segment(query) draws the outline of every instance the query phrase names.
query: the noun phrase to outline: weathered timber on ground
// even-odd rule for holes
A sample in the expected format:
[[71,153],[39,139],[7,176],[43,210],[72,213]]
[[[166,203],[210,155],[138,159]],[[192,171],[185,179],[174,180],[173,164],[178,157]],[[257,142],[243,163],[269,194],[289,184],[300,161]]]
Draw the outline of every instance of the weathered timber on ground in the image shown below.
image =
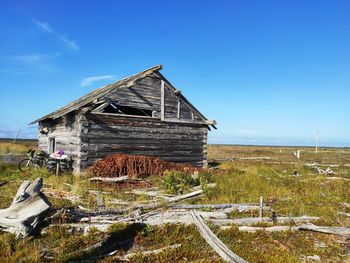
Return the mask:
[[37,225],[41,220],[43,215],[51,208],[51,204],[47,199],[44,194],[40,192],[43,186],[43,182],[42,178],[37,178],[35,181],[31,182],[28,180],[23,181],[16,194],[10,207],[5,209],[0,209],[0,230],[5,231],[16,234],[17,237],[25,237],[32,232]]
[[[274,223],[273,219],[270,217],[255,217],[253,218],[247,218],[225,219],[213,219],[212,222],[217,225],[227,225],[232,224],[240,226],[245,225],[251,225],[259,223]],[[276,223],[285,224],[287,224],[308,223],[312,221],[316,221],[320,219],[319,217],[306,216],[302,216],[300,217],[277,217],[274,219]]]
[[237,255],[232,252],[210,229],[205,223],[203,219],[199,214],[199,213],[192,209],[191,214],[194,224],[196,225],[199,230],[201,235],[206,241],[222,258],[224,260],[227,262],[234,263],[244,263],[248,262],[246,261]]
[[[269,232],[293,231],[310,231],[322,233],[342,236],[349,237],[350,235],[350,228],[346,227],[338,227],[322,226],[318,226],[310,223],[308,224],[304,224],[297,226],[281,226],[263,227],[241,226],[239,227],[239,231],[248,232],[264,231]],[[227,229],[227,227],[222,227],[222,229]]]
[[123,176],[119,177],[95,177],[89,178],[89,181],[94,181],[111,182],[115,182],[113,183],[119,182],[123,182],[129,180],[129,176]]

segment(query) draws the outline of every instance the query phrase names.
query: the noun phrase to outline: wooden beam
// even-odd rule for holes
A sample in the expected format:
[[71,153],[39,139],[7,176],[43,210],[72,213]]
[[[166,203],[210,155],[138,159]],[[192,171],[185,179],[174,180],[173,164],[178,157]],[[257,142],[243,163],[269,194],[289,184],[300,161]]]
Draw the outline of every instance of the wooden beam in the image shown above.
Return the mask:
[[203,219],[199,214],[199,213],[193,210],[192,209],[191,213],[193,220],[193,221],[199,230],[199,231],[201,235],[211,247],[215,250],[217,254],[219,254],[222,259],[227,262],[240,263],[247,263],[247,261],[246,261],[237,255],[232,252],[219,238],[215,235],[205,223]]
[[111,103],[109,102],[105,102],[99,106],[90,112],[95,113],[100,113]]
[[[206,119],[205,124],[214,126],[218,123],[214,120],[207,120]],[[215,127],[214,127],[215,129],[217,128]]]
[[130,178],[127,176],[123,176],[119,177],[93,177],[88,180],[90,181],[94,181],[111,182],[123,182],[128,180]]
[[164,81],[165,80],[161,79],[161,120],[164,121],[165,119],[165,88]]

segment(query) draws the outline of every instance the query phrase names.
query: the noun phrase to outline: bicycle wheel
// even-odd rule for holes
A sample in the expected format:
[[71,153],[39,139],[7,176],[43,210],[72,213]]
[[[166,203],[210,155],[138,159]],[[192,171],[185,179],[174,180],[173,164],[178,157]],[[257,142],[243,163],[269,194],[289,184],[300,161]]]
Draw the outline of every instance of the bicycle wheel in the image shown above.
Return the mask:
[[33,162],[28,158],[24,159],[22,159],[18,164],[18,166],[19,170],[23,172],[31,170],[33,167]]

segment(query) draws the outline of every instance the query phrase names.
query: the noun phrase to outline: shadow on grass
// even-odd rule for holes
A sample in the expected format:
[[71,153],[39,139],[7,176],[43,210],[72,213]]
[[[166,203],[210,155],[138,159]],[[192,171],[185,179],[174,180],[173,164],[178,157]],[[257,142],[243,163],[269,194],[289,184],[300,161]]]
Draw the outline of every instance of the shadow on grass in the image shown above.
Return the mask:
[[122,224],[123,227],[121,229],[117,224],[117,229],[113,229],[113,225],[109,237],[103,241],[91,250],[86,251],[82,250],[77,252],[70,255],[66,262],[84,262],[86,259],[90,262],[97,262],[101,259],[105,257],[109,254],[118,250],[122,250],[126,252],[133,247],[134,241],[136,236],[140,231],[144,229],[146,225],[141,223],[133,223],[135,224],[124,225]]

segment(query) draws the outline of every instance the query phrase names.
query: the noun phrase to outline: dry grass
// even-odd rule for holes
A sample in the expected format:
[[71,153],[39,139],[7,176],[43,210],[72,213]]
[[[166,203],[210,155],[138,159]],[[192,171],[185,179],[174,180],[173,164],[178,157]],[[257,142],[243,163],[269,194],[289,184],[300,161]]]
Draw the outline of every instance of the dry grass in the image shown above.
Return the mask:
[[[350,178],[350,149],[336,148],[322,148],[316,156],[312,148],[302,147],[301,159],[297,160],[293,153],[298,147],[212,146],[208,148],[210,159],[237,157],[268,156],[271,160],[238,160],[220,163],[220,169],[214,172],[213,178],[217,185],[216,189],[209,189],[207,194],[193,203],[225,203],[258,202],[260,196],[264,196],[264,201],[273,207],[278,215],[295,216],[305,215],[322,217],[318,225],[350,226],[350,220],[337,212],[350,212],[342,203],[350,203],[350,182],[345,180],[328,181],[325,176],[319,176],[315,170],[304,166],[304,163],[316,162],[322,165],[337,164],[333,168],[339,177]],[[236,226],[226,231],[211,225],[212,230],[236,253],[250,262],[301,262],[305,256],[319,255],[322,262],[346,262],[349,258],[348,242],[331,235],[307,232],[263,233],[265,232],[247,233],[239,232]],[[111,228],[112,242],[121,241],[127,239],[132,240],[132,249],[121,247],[116,256],[97,259],[102,262],[116,262],[117,257],[127,252],[132,252],[155,249],[181,242],[182,247],[156,255],[144,257],[140,255],[133,259],[133,262],[222,262],[219,258],[199,235],[194,226],[166,225],[162,227],[129,226],[117,224]],[[86,237],[78,233],[71,236],[65,227],[57,227],[48,230],[45,234],[17,241],[11,234],[0,234],[0,255],[3,262],[36,262],[44,260],[39,254],[47,250],[47,257],[44,261],[64,262],[98,256],[98,250],[94,255],[75,252],[107,237],[105,233],[96,232]],[[50,187],[81,196],[80,204],[92,208],[96,205],[94,195],[89,194],[85,189],[104,190],[103,199],[108,207],[108,201],[115,198],[133,202],[135,197],[125,194],[125,189],[103,184],[90,183],[83,177],[68,175],[57,177],[49,175],[45,170],[38,170],[26,176],[31,179],[40,176],[44,177],[45,187]],[[0,181],[9,182],[0,187],[1,208],[8,206],[19,185],[23,179],[23,175],[12,166],[1,164],[0,169]],[[49,198],[56,208],[73,206],[72,202]],[[151,184],[161,186],[162,180],[157,177],[150,177]],[[257,216],[257,213],[240,214],[232,213],[229,217]],[[296,177],[291,174],[296,170],[300,176]]]
[[28,148],[37,148],[37,142],[32,140],[23,140],[18,141],[15,143],[11,140],[0,139],[0,154],[24,154],[27,152]]

